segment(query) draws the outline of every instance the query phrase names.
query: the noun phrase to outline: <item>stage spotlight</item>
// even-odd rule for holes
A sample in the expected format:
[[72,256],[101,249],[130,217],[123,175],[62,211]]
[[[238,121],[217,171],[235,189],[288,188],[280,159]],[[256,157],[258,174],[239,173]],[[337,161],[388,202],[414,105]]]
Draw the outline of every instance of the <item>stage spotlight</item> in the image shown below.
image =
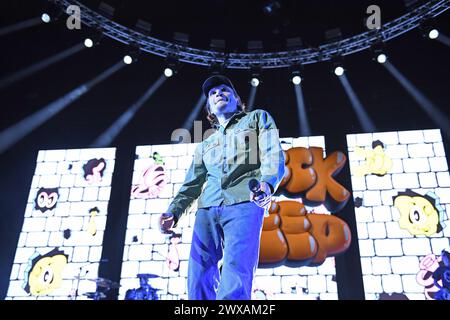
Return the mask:
[[249,71],[250,87],[250,91],[248,96],[247,105],[248,110],[250,111],[253,109],[258,88],[258,86],[262,83],[261,78],[262,68],[258,65],[256,65],[251,67]]
[[135,62],[138,61],[138,58],[140,54],[140,50],[139,46],[133,43],[134,44],[130,44],[126,51],[124,56],[123,61],[126,64],[130,64]]
[[438,38],[439,36],[439,32],[436,28],[436,24],[435,23],[432,19],[428,18],[420,22],[419,29],[423,37],[425,37],[433,40]]
[[114,19],[113,18],[115,14],[115,7],[112,6],[102,1],[102,2],[99,3],[98,10],[101,14],[110,19]]
[[295,37],[293,38],[287,38],[286,41],[286,48],[289,50],[298,50],[302,48],[303,46],[303,42],[301,38],[299,37]]
[[296,75],[292,77],[292,81],[294,85],[299,85],[301,83],[302,79],[299,75]]
[[151,33],[152,25],[148,22],[144,20],[138,19],[136,24],[135,26],[137,30],[145,34],[145,35],[149,35]]
[[290,81],[295,85],[300,85],[301,81],[302,83],[303,66],[300,64],[296,64],[289,67]]
[[88,38],[86,38],[84,42],[84,45],[88,48],[94,47],[93,46],[94,44],[92,39]]
[[260,40],[251,40],[247,42],[247,49],[249,53],[258,53],[262,52],[263,48],[263,42]]
[[302,90],[302,86],[299,85],[302,81],[302,76],[303,72],[301,70],[303,69],[301,64],[297,64],[299,65],[294,65],[290,67],[290,77],[291,75],[290,81],[292,81],[297,103],[299,127],[300,129],[300,136],[310,136],[311,132],[307,114]]
[[381,54],[378,54],[377,58],[377,62],[381,64],[385,63],[387,60],[387,56],[383,53],[379,53]]
[[84,43],[85,47],[90,48],[91,48],[99,44],[103,35],[103,34],[101,31],[93,29],[92,32],[88,32],[90,33],[88,37],[84,40]]
[[177,56],[169,55],[171,56],[166,57],[164,73],[165,77],[167,78],[171,77],[176,74],[178,69],[179,61]]
[[403,1],[405,6],[407,10],[407,11],[411,11],[415,9],[419,4],[418,0],[405,0]]
[[189,44],[189,35],[184,33],[178,32],[174,32],[174,34],[173,38],[175,43],[186,46]]
[[439,34],[439,31],[436,29],[432,29],[428,32],[428,36],[431,40],[432,38],[433,40],[438,38]]
[[59,18],[62,14],[62,10],[54,3],[49,1],[47,3],[43,13],[41,16],[42,21],[45,23],[49,23],[58,20]]
[[215,51],[223,52],[225,51],[226,43],[224,39],[211,39],[210,44],[210,48]]
[[49,23],[51,20],[50,16],[48,15],[50,14],[45,13],[43,14],[42,14],[41,18],[44,23]]
[[385,52],[385,43],[380,39],[373,44],[372,43],[370,50],[372,54],[372,60],[376,61],[381,64],[385,63],[387,60],[387,56]]
[[164,70],[164,74],[167,78],[172,77],[174,72],[173,71],[170,67],[166,67]]
[[259,79],[255,77],[251,79],[251,82],[250,82],[253,87],[257,87],[260,83]]
[[252,68],[251,66],[249,78],[251,79],[250,82],[251,86],[255,88],[259,86],[261,82],[261,75],[262,69],[258,66],[253,66]]
[[334,72],[336,76],[342,76],[344,73],[344,68],[341,66],[337,66],[336,68],[335,66]]
[[268,15],[274,15],[280,8],[281,10],[281,5],[279,1],[266,1],[262,7],[263,12]]
[[333,28],[335,29],[330,29],[325,31],[325,37],[326,43],[331,43],[341,41],[343,38],[342,32],[340,28]]
[[343,66],[344,65],[344,61],[342,56],[337,55],[337,56],[332,57],[330,61],[335,75],[339,77],[343,75],[344,75],[345,70]]
[[131,64],[133,62],[133,58],[129,55],[125,55],[123,59],[123,62],[126,64]]

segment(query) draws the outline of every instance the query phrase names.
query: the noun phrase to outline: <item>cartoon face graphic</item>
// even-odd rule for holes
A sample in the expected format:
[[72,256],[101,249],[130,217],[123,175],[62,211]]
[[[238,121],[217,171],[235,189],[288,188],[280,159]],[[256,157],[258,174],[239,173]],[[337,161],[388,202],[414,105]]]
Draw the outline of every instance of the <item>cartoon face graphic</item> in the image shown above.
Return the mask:
[[437,300],[450,300],[450,253],[445,250],[442,250],[441,257],[441,262],[439,266],[433,273],[433,277],[434,285],[440,290],[436,293],[435,298]]
[[381,141],[377,140],[372,143],[372,150],[365,150],[359,147],[355,147],[355,153],[359,156],[366,158],[366,162],[362,165],[354,168],[353,171],[355,175],[361,177],[365,175],[372,174],[379,176],[384,176],[392,167],[393,163],[390,157],[385,154],[384,149],[384,145]]
[[47,295],[49,294],[61,286],[62,278],[62,271],[67,264],[68,256],[56,248],[43,256],[36,254],[30,258],[30,264],[26,271],[25,278],[26,283],[24,288],[26,292],[36,296],[41,295]]
[[181,238],[182,234],[177,233],[173,233],[169,238],[170,242],[175,245],[180,243],[181,242]]
[[37,193],[35,200],[35,209],[40,211],[44,213],[45,211],[54,209],[56,206],[59,197],[58,188],[41,188]]
[[170,243],[167,256],[166,258],[166,262],[169,269],[175,271],[179,271],[180,264],[179,257],[177,246],[180,243],[182,234],[174,233],[170,236]]
[[132,187],[131,194],[134,198],[156,198],[164,188],[167,183],[167,179],[162,159],[155,151],[155,154],[153,155],[152,164],[142,171],[140,179],[138,185]]
[[98,216],[99,210],[97,207],[95,207],[89,210],[90,216],[90,217],[88,225],[88,231],[90,235],[95,236],[97,232],[96,219],[97,214]]
[[106,167],[106,161],[102,158],[98,159],[92,159],[88,161],[84,166],[83,164],[84,177],[89,184],[97,183],[101,181],[103,176],[103,173]]
[[450,265],[444,261],[449,254],[443,249],[441,256],[436,255],[431,253],[421,259],[419,265],[419,270],[416,276],[416,280],[418,284],[424,287],[424,292],[426,300],[440,300],[445,298],[446,289],[450,289],[450,282],[446,284],[445,280],[445,271],[450,269]]
[[437,197],[433,199],[434,194],[428,192],[425,197],[410,190],[406,190],[406,192],[399,192],[399,194],[393,198],[394,200],[394,206],[400,211],[400,217],[399,224],[400,228],[408,230],[412,235],[423,235],[430,236],[440,231],[442,227],[440,226],[439,215],[440,206],[436,205]]
[[276,298],[275,297],[274,293],[270,290],[266,288],[265,288],[257,283],[255,283],[252,290],[252,300],[273,300]]
[[165,164],[163,159],[161,155],[158,154],[160,153],[154,152],[152,157],[156,164],[159,164],[163,165]]

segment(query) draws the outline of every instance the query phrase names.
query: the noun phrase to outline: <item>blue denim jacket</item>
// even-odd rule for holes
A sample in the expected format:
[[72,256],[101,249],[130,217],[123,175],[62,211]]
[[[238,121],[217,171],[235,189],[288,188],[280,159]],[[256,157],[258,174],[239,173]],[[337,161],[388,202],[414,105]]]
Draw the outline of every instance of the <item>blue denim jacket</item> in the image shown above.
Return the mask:
[[194,200],[199,197],[198,208],[204,208],[221,205],[229,205],[242,202],[249,201],[249,193],[248,182],[253,178],[266,182],[271,186],[272,192],[276,190],[284,175],[284,154],[279,141],[278,131],[273,119],[267,111],[258,109],[248,113],[242,112],[236,113],[225,126],[221,126],[210,136],[196,147],[193,161],[188,171],[183,184],[174,198],[167,211],[173,213],[176,225],[180,217],[186,213]]

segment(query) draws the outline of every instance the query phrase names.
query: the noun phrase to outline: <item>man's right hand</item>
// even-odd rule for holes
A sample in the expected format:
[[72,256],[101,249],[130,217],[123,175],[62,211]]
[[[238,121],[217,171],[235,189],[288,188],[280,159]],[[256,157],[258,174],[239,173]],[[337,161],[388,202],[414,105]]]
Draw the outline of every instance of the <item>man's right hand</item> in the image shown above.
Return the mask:
[[159,222],[160,224],[160,229],[161,233],[168,234],[170,234],[174,232],[171,230],[174,224],[174,217],[172,213],[164,213],[162,214],[161,214]]

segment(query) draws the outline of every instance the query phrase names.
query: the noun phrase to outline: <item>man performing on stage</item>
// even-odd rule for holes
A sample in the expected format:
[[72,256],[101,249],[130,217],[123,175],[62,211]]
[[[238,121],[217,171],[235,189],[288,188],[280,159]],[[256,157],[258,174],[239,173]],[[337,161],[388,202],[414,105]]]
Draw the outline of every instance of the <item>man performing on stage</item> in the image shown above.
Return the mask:
[[[177,224],[181,216],[186,213],[193,201],[199,197],[188,268],[188,298],[193,300],[226,299],[251,299],[253,277],[258,264],[260,239],[264,215],[270,204],[271,198],[284,176],[284,155],[279,142],[278,130],[272,117],[265,110],[256,110],[247,113],[231,81],[225,76],[216,75],[207,79],[202,86],[203,92],[207,98],[206,109],[210,123],[216,130],[213,134],[197,146],[193,160],[182,186],[165,213],[161,215],[160,224],[162,233],[169,233]],[[260,181],[260,192],[253,193],[249,191],[249,182]],[[223,266],[219,273],[219,263]]]

